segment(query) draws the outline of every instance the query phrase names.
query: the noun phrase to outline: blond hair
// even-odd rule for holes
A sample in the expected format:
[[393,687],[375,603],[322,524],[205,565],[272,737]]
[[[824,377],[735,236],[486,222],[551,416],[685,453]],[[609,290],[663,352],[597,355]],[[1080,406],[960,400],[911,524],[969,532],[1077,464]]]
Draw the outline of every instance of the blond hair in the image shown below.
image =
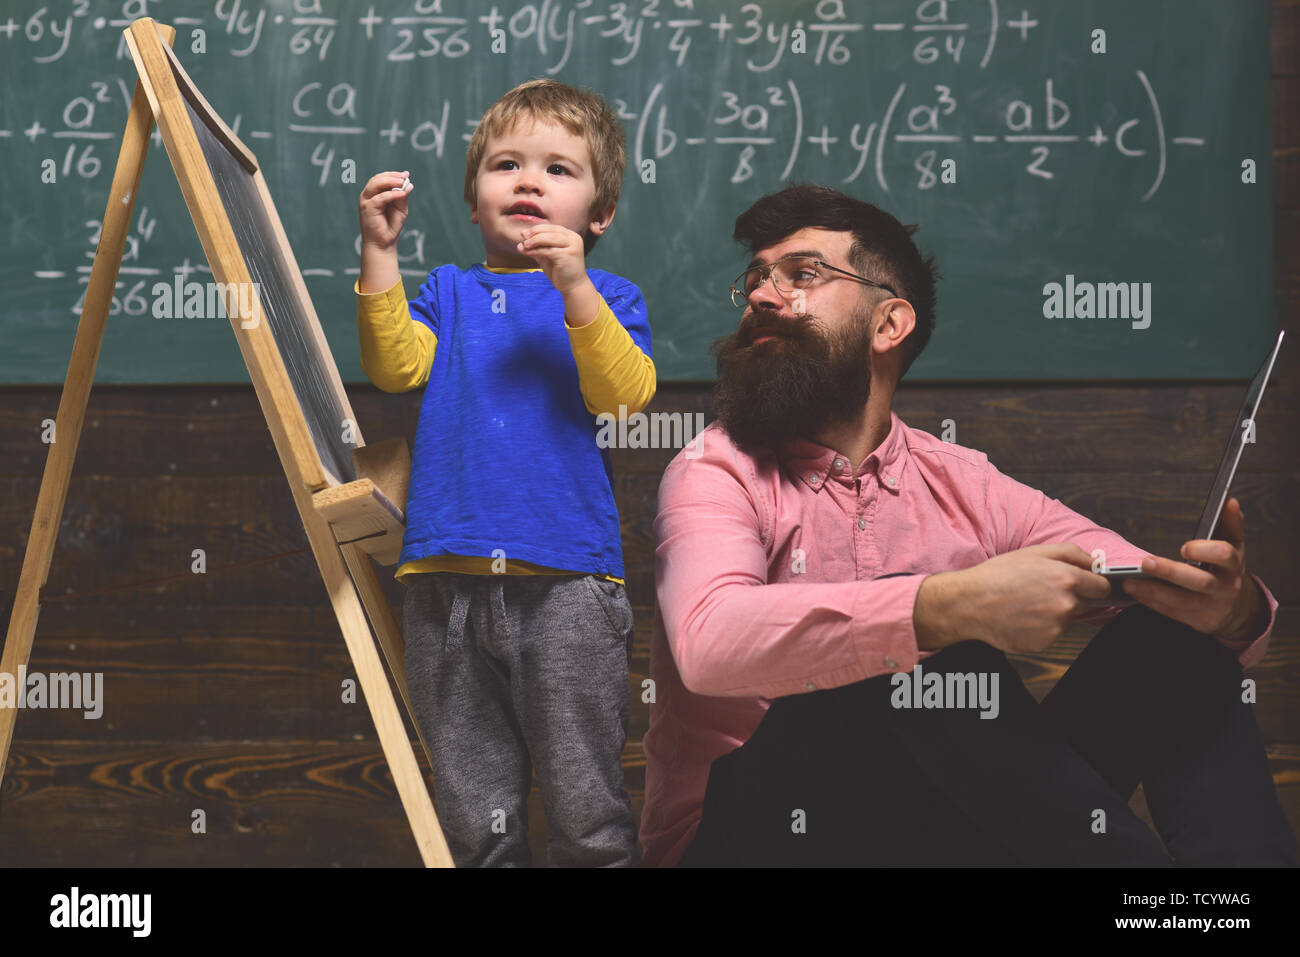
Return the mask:
[[[615,111],[594,91],[579,89],[549,78],[529,80],[510,90],[488,108],[474,131],[467,151],[464,187],[464,199],[467,204],[477,205],[476,178],[490,140],[511,131],[521,119],[528,117],[536,121],[554,123],[585,140],[591,157],[595,194],[589,216],[616,204],[620,196],[626,161],[625,133]],[[584,238],[588,253],[599,237],[589,234]]]

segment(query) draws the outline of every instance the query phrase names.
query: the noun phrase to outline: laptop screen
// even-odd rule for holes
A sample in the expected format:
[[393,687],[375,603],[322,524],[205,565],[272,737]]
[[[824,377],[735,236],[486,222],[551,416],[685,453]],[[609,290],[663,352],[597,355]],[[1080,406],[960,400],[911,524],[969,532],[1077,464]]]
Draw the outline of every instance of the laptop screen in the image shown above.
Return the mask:
[[1236,468],[1246,444],[1255,440],[1253,421],[1283,339],[1284,332],[1279,332],[1276,342],[1249,386],[1222,458],[1197,528],[1196,539],[1207,539],[1212,538]]

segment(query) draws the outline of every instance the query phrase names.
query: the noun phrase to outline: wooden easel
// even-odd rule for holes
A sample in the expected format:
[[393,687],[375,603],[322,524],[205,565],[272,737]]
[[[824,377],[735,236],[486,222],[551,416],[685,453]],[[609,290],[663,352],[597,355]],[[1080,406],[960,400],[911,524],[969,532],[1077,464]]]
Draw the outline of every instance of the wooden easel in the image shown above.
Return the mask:
[[[359,479],[342,485],[323,465],[271,330],[265,321],[243,327],[262,310],[256,301],[244,316],[236,296],[229,295],[226,308],[337,619],[425,866],[452,866],[452,860],[374,641],[376,636],[418,734],[407,690],[402,639],[369,557],[391,565],[400,551],[405,498],[405,442],[399,439],[366,448],[357,429],[355,458]],[[143,17],[124,33],[139,75],[113,180],[58,412],[0,663],[0,671],[13,675],[29,662],[40,606],[40,591],[46,582],[108,314],[155,118],[214,276],[224,283],[250,283],[248,269],[194,131],[183,94],[252,174],[290,272],[291,284],[324,356],[331,355],[255,158],[202,98],[171,51],[175,29]],[[0,709],[0,780],[5,770],[18,709]],[[330,385],[350,418],[351,408],[332,360],[327,363]]]

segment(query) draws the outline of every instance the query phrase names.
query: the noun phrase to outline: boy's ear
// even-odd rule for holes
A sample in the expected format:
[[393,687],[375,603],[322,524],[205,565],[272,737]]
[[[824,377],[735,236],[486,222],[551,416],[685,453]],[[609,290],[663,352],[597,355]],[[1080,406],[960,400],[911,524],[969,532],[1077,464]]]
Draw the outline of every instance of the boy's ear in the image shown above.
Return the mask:
[[473,224],[478,224],[477,206],[477,202],[471,202],[470,206],[471,222]]
[[594,213],[590,223],[590,230],[593,236],[599,236],[608,229],[614,218],[616,210],[616,203],[597,213]]

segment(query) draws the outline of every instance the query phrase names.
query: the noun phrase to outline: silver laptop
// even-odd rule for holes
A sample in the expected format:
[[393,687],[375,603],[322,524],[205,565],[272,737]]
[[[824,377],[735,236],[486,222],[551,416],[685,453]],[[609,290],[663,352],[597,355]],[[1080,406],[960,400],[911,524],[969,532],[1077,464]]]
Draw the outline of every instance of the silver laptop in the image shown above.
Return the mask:
[[[1187,540],[1213,538],[1219,516],[1228,497],[1229,488],[1245,446],[1255,440],[1255,417],[1284,337],[1284,332],[1279,332],[1276,342],[1251,382],[1232,430],[1194,535]],[[1130,603],[1134,600],[1122,590],[1122,582],[1127,579],[1162,581],[1167,584],[1174,584],[1143,572],[1139,565],[1104,566],[1100,573],[1112,583],[1111,598],[1100,601],[1113,605],[1117,599]],[[1201,568],[1207,567],[1201,562],[1187,562],[1181,559],[1174,559]]]

